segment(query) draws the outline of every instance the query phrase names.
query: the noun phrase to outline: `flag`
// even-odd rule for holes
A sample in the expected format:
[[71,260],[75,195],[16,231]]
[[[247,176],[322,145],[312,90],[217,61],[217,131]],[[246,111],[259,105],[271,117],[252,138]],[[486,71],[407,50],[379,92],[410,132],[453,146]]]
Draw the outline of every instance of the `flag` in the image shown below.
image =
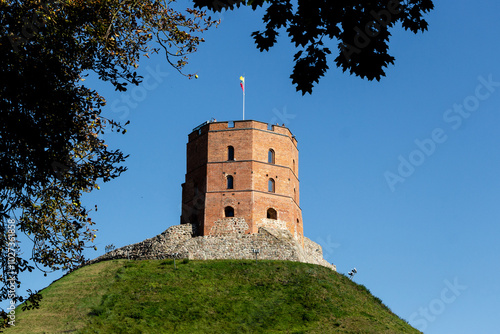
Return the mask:
[[244,77],[242,76],[240,76],[240,85],[242,89],[243,93],[244,91]]

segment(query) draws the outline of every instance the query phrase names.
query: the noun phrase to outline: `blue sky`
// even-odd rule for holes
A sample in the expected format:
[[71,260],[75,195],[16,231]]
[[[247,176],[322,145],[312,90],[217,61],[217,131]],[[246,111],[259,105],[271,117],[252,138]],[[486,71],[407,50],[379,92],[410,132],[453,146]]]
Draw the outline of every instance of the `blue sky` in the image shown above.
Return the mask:
[[[262,53],[255,48],[250,33],[262,28],[261,14],[244,9],[213,16],[223,20],[219,27],[204,34],[206,41],[190,59],[188,70],[199,75],[198,80],[186,80],[158,56],[141,63],[140,71],[148,83],[119,94],[106,84],[90,82],[109,101],[104,115],[124,122],[131,121],[126,135],[104,134],[109,145],[130,154],[127,173],[87,196],[84,202],[89,208],[97,204],[99,209],[93,216],[98,224],[97,251],[87,251],[89,259],[103,254],[105,245],[112,243],[119,247],[152,237],[179,223],[181,188],[185,172],[185,149],[188,135],[195,126],[213,117],[220,121],[242,119],[242,99],[239,76],[246,76],[246,118],[265,122],[284,123],[298,139],[300,195],[305,235],[323,246],[325,258],[336,265],[339,273],[346,273],[355,266],[359,272],[353,280],[364,285],[398,315],[426,333],[497,333],[499,328],[500,294],[499,195],[500,191],[500,71],[498,60],[500,45],[498,40],[500,3],[492,1],[435,0],[436,9],[427,16],[430,31],[416,35],[398,28],[394,29],[389,51],[397,60],[380,82],[370,82],[341,72],[330,59],[330,69],[311,94],[303,96],[295,91],[290,79],[294,49],[284,37],[270,52]],[[61,274],[56,272],[46,278],[34,273],[26,277],[26,288],[42,289]],[[389,172],[400,177],[392,185],[386,180]]]

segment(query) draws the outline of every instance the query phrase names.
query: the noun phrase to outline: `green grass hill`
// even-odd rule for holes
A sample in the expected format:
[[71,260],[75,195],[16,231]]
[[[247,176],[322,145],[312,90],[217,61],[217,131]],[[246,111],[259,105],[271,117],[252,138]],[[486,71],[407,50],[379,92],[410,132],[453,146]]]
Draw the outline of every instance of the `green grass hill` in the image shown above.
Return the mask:
[[5,333],[215,333],[413,333],[421,333],[394,314],[364,287],[353,282],[346,277],[321,266],[287,261],[259,261],[241,260],[177,261],[177,270],[172,260],[148,260],[140,261],[112,260],[83,267],[61,278],[42,291],[43,298],[40,309],[22,312],[19,306],[16,311],[16,326],[6,329]]

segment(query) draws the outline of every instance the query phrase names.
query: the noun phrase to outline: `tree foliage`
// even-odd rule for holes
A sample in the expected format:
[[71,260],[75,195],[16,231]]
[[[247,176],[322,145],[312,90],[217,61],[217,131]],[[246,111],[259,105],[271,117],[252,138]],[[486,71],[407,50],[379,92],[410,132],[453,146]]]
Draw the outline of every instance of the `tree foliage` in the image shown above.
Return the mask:
[[369,80],[378,80],[385,75],[384,69],[396,59],[388,53],[388,45],[391,34],[389,30],[400,23],[404,29],[414,33],[426,31],[428,24],[422,16],[434,8],[432,0],[376,0],[372,1],[358,0],[294,0],[194,0],[197,7],[210,9],[216,11],[231,10],[242,5],[248,5],[255,9],[259,7],[266,7],[266,12],[263,18],[265,29],[251,33],[259,51],[269,50],[277,41],[281,29],[285,29],[291,41],[299,50],[294,56],[295,64],[290,78],[298,91],[312,93],[313,84],[319,82],[320,77],[324,76],[329,67],[327,59],[332,52],[325,44],[328,40],[337,40],[335,64],[342,70]]
[[[122,165],[126,157],[120,150],[111,150],[100,136],[108,126],[114,131],[125,133],[124,126],[100,115],[106,100],[98,92],[84,85],[84,77],[93,71],[102,80],[111,82],[118,91],[126,90],[128,84],[139,84],[142,78],[135,72],[141,56],[163,51],[168,62],[181,73],[190,53],[194,52],[203,39],[198,35],[216,23],[202,11],[189,9],[182,13],[172,9],[173,1],[93,0],[62,0],[58,1],[34,0],[0,0],[0,215],[1,277],[0,300],[9,299],[10,278],[15,277],[15,285],[19,286],[18,272],[34,269],[29,260],[42,270],[70,269],[83,262],[82,252],[95,237],[90,211],[82,205],[80,199],[83,194],[99,188],[98,183],[114,179],[127,169]],[[15,217],[16,233],[24,233],[33,241],[33,247],[29,249],[21,247],[8,224],[8,219]],[[16,256],[9,259],[9,252],[15,249]],[[23,296],[16,296],[14,301],[23,301]],[[30,294],[35,305],[38,297]]]

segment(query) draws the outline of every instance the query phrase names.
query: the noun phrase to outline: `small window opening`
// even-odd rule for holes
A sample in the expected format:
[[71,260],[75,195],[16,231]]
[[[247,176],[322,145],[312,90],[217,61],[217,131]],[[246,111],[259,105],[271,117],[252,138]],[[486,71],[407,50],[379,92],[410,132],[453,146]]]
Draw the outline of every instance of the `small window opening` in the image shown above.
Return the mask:
[[228,128],[233,128],[234,126],[234,121],[229,121],[228,124]]
[[233,161],[234,159],[234,147],[232,146],[228,146],[228,161]]
[[233,189],[233,176],[229,175],[227,177],[227,189]]
[[234,208],[233,208],[229,206],[225,207],[224,211],[225,217],[234,217]]
[[268,182],[268,190],[269,192],[273,192],[274,194],[275,190],[275,182],[271,177]]
[[267,217],[268,219],[272,219],[277,220],[277,211],[275,209],[271,208],[270,207],[267,211]]
[[270,149],[269,148],[268,155],[268,163],[270,163],[274,164],[275,162],[275,154],[274,150]]

